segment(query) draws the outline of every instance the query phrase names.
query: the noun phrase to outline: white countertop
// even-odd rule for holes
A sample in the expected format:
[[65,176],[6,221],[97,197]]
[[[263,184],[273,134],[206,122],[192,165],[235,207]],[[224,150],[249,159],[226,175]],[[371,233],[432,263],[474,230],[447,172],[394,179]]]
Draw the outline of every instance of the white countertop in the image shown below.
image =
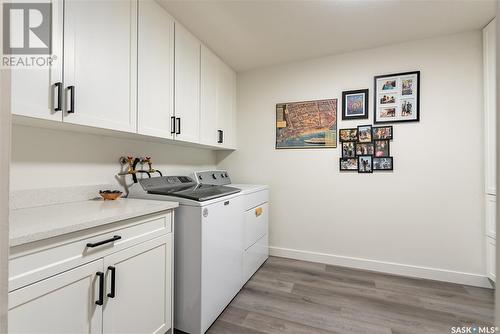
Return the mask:
[[174,202],[121,198],[114,201],[92,200],[13,210],[10,213],[10,247],[16,246],[57,236],[136,217],[172,209],[178,207],[178,203]]

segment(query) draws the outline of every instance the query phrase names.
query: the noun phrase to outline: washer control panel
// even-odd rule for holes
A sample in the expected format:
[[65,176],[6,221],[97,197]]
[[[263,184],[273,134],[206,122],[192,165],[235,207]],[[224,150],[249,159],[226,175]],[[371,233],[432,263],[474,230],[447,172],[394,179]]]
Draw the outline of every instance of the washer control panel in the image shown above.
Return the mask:
[[215,170],[211,171],[199,171],[194,173],[196,178],[197,182],[201,184],[218,185],[226,185],[231,184],[231,180],[227,171],[221,170]]

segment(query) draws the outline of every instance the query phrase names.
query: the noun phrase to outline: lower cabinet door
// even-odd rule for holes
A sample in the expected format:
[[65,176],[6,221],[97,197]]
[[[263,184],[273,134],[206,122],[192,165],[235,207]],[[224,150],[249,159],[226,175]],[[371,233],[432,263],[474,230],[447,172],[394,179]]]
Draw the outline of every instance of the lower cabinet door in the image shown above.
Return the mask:
[[102,333],[102,306],[97,305],[100,289],[104,290],[104,282],[99,278],[103,268],[102,258],[100,259],[19,289],[9,293],[9,309],[8,318],[9,333],[46,333],[50,334],[65,333]]
[[103,314],[103,333],[164,333],[171,328],[172,311],[171,276],[171,235],[169,234],[116,253],[104,258],[104,266],[106,282],[106,297]]

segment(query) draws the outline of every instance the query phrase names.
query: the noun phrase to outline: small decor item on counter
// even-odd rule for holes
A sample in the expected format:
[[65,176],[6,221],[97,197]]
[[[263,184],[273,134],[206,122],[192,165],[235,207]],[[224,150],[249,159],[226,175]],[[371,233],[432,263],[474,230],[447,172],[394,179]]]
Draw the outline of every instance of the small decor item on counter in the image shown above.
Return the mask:
[[357,171],[358,169],[358,160],[355,156],[355,158],[340,158],[340,171]]
[[361,155],[363,156],[358,156],[358,173],[372,173],[373,171],[373,159],[372,155]]
[[99,193],[104,200],[115,200],[119,198],[122,194],[122,192],[117,190],[101,190]]
[[355,142],[342,142],[342,158],[355,158],[356,156],[356,151]]
[[368,143],[372,142],[372,126],[370,125],[361,125],[363,126],[358,126],[357,130],[358,136],[358,142],[361,143]]
[[376,157],[374,158],[373,159],[373,169],[378,171],[379,170],[393,170],[393,157]]
[[390,155],[390,153],[389,140],[378,140],[374,141],[374,152],[375,157],[389,157]]
[[419,83],[420,79],[420,71],[409,72],[386,75],[374,76],[374,123],[406,122],[413,121],[419,121],[419,115],[420,87]]
[[351,128],[349,129],[340,129],[339,132],[339,138],[340,142],[356,142],[358,138],[357,132],[357,128]]
[[337,99],[326,99],[322,100],[298,102],[282,103],[276,105],[276,149],[309,148],[337,148]]
[[368,89],[364,89],[362,90],[358,90],[348,91],[342,92],[342,120],[360,119],[364,119],[368,118]]
[[383,126],[379,127],[372,127],[372,132],[373,132],[372,136],[373,140],[388,140],[393,139],[393,127],[391,126]]

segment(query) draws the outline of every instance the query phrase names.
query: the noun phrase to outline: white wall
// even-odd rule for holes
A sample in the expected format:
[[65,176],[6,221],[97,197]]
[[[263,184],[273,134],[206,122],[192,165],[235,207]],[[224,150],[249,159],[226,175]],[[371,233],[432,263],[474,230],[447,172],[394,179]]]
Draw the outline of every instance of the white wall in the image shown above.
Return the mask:
[[106,184],[117,183],[115,176],[120,170],[119,158],[126,155],[139,156],[151,156],[153,161],[153,167],[160,170],[164,173],[184,175],[197,169],[214,168],[215,164],[215,153],[209,150],[120,138],[98,135],[14,125],[13,130],[11,177],[11,191],[20,190],[72,186]]
[[[232,174],[234,181],[269,184],[271,189],[270,240],[273,254],[425,277],[484,285],[483,208],[483,192],[482,43],[480,30],[456,35],[407,43],[277,66],[241,73],[238,78],[238,151],[231,153],[218,153],[219,167],[228,169]],[[394,124],[394,139],[391,145],[391,153],[394,157],[394,171],[367,175],[339,172],[340,149],[275,150],[275,103],[328,98],[340,98],[343,90],[370,88],[370,120],[337,122],[339,129],[372,122],[373,75],[421,70],[421,119],[419,123]]]

